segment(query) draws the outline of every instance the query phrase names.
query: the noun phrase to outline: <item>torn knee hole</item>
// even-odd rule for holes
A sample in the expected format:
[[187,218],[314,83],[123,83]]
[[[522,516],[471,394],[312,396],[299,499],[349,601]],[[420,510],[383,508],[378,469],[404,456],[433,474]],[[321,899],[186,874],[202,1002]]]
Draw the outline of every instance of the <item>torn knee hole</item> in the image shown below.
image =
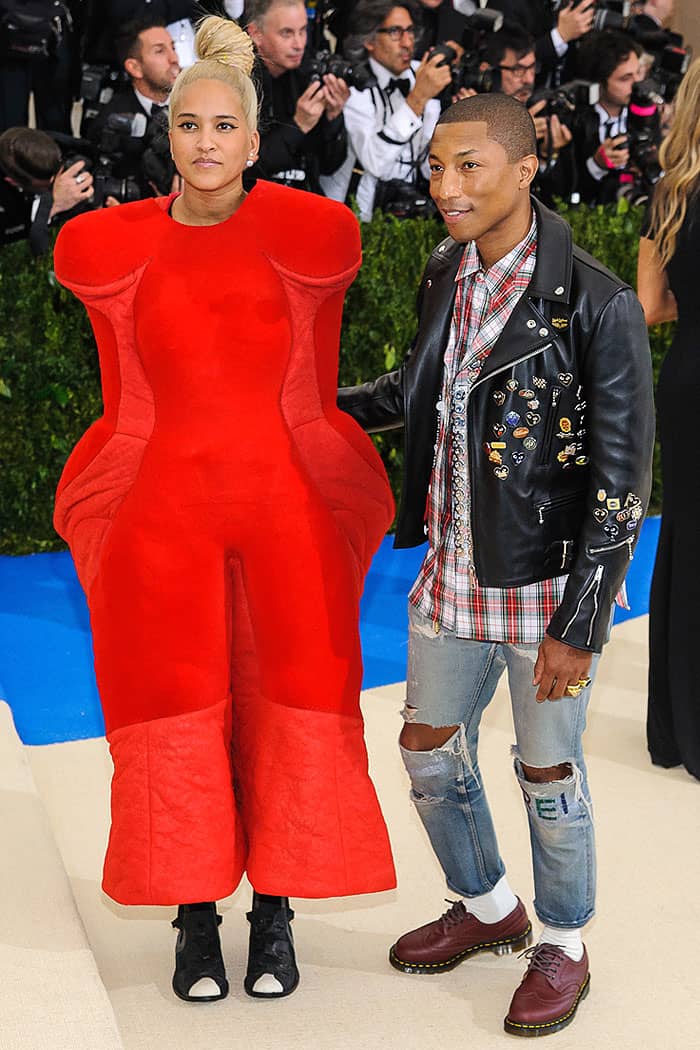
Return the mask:
[[562,763],[555,766],[547,767],[533,767],[521,763],[522,774],[527,781],[531,783],[545,783],[556,782],[567,779],[573,775],[572,763]]
[[440,748],[450,740],[458,730],[459,726],[439,727],[433,727],[426,724],[413,721],[407,719],[400,734],[399,741],[402,747],[409,751],[432,751]]

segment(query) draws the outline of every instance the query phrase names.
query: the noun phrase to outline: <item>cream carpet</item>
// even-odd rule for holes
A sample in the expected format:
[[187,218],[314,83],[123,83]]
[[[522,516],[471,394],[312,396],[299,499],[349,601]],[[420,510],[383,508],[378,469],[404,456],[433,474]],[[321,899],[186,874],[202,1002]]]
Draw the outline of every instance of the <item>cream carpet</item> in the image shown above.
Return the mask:
[[[174,935],[168,923],[173,909],[125,909],[110,902],[99,891],[100,867],[107,832],[109,761],[104,741],[96,740],[26,749],[36,783],[60,849],[80,916],[118,1023],[125,1050],[441,1050],[450,1047],[490,1050],[515,1044],[502,1030],[502,1020],[524,964],[516,958],[480,955],[445,975],[414,977],[393,972],[386,959],[388,947],[400,933],[440,915],[446,894],[443,879],[407,797],[407,781],[395,746],[404,687],[400,685],[367,691],[363,702],[373,774],[393,840],[400,884],[394,893],[324,902],[295,901],[295,933],[303,981],[290,999],[270,1003],[247,999],[242,989],[247,940],[248,886],[223,903],[222,937],[232,991],[224,1003],[191,1005],[176,1000],[169,989]],[[572,1026],[550,1039],[559,1050],[693,1050],[700,1047],[700,978],[694,952],[700,932],[700,785],[683,772],[657,770],[649,764],[644,737],[646,682],[646,618],[616,627],[599,671],[586,738],[591,785],[595,800],[600,867],[599,913],[585,934],[592,963],[592,990]],[[504,685],[489,709],[482,735],[482,765],[512,886],[529,905],[533,897],[526,822],[508,754],[513,734]],[[22,983],[29,1027],[41,996],[51,926],[30,906],[36,937],[36,967],[26,966]],[[24,1050],[89,1045],[95,1050],[117,1046],[110,1031],[85,1042],[41,1042],[40,1028],[21,1039],[0,1020],[0,1050]],[[37,868],[26,850],[12,868],[14,911],[23,914],[23,888],[37,882]],[[3,820],[12,828],[28,819],[7,789],[3,797]],[[78,994],[74,1001],[76,1029],[94,1024]],[[0,941],[0,960],[13,960],[13,922]],[[0,993],[6,1003],[7,981]]]
[[2,830],[0,854],[0,1049],[10,1050],[122,1050],[123,1046],[110,1002],[83,929],[43,804],[38,796],[26,756],[15,733],[8,706],[0,702],[0,815]]

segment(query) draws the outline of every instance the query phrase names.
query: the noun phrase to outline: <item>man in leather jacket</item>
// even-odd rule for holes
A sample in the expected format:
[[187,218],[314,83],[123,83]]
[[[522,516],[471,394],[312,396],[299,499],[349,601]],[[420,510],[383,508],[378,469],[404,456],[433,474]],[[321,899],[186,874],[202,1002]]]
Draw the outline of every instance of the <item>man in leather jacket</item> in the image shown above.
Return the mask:
[[518,1035],[545,1035],[570,1023],[589,986],[588,958],[580,932],[594,912],[595,866],[593,823],[581,739],[596,662],[608,635],[612,609],[632,556],[650,490],[654,416],[650,357],[644,316],[632,290],[572,242],[569,226],[529,195],[537,164],[534,126],[524,106],[500,93],[461,100],[443,114],[430,144],[431,193],[452,235],[437,246],[427,265],[419,291],[417,336],[403,366],[371,383],[339,391],[339,405],[370,431],[405,426],[404,483],[394,545],[415,546],[428,537],[426,557],[409,599],[409,666],[401,752],[413,786],[412,797],[452,890],[464,897],[441,918],[401,937],[391,949],[390,962],[401,971],[426,974],[448,970],[478,951],[504,952],[529,944],[532,928],[524,906],[509,887],[479,773],[477,749],[479,721],[505,668],[508,674],[516,737],[514,761],[529,820],[538,917],[545,927],[505,1019],[506,1030]]

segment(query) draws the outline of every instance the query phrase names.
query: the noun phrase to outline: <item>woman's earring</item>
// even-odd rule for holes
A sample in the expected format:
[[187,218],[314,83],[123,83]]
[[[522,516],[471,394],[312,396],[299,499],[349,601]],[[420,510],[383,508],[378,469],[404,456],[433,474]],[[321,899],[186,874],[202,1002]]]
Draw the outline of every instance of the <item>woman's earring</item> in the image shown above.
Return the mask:
[[254,163],[253,159],[248,159],[246,162],[246,167],[248,168],[252,167]]

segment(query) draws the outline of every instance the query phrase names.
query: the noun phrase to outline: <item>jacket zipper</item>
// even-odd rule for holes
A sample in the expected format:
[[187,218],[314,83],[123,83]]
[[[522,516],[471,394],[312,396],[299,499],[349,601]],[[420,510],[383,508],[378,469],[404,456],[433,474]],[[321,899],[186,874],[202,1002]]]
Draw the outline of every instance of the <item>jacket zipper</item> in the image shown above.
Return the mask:
[[544,524],[544,514],[550,510],[576,501],[584,495],[585,490],[581,490],[557,497],[552,498],[552,499],[536,506],[540,526]]
[[495,376],[509,370],[515,366],[544,351],[551,348],[553,344],[551,341],[532,351],[520,358],[510,361],[502,367],[490,373],[483,378],[479,378],[472,384],[470,392],[471,394],[477,386],[486,381],[491,379]]
[[539,460],[540,465],[545,463],[549,454],[551,446],[557,407],[561,392],[561,388],[553,387],[552,392],[549,415],[547,422],[541,450]]
[[589,629],[587,639],[587,645],[590,645],[593,631],[593,627],[598,611],[598,596],[604,568],[603,564],[599,564],[596,569],[590,583],[580,598],[574,614],[569,621],[562,632],[562,638],[564,638],[580,613],[581,607],[584,601],[593,590],[593,604],[594,606],[589,625]]
[[588,547],[588,553],[592,555],[597,554],[605,553],[619,549],[628,544],[629,561],[633,560],[633,550],[632,550],[634,538],[630,536],[616,542],[604,545],[593,547]]

